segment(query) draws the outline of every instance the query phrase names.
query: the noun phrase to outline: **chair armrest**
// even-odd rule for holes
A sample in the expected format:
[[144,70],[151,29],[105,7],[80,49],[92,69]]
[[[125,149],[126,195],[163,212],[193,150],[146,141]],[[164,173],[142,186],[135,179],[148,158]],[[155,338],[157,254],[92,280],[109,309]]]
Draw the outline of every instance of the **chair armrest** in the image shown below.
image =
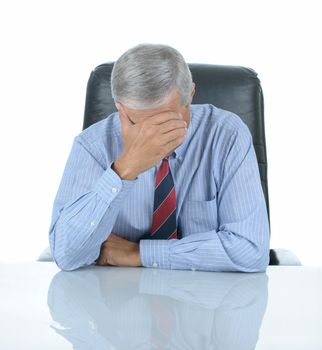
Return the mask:
[[270,260],[269,265],[275,265],[294,266],[300,266],[302,265],[299,259],[295,254],[288,250],[286,249],[278,248],[276,249],[271,249],[270,252]]
[[42,261],[42,262],[46,261],[46,262],[50,261],[54,261],[53,260],[50,249],[48,246],[47,248],[43,250],[41,254],[39,256],[37,260],[38,261]]

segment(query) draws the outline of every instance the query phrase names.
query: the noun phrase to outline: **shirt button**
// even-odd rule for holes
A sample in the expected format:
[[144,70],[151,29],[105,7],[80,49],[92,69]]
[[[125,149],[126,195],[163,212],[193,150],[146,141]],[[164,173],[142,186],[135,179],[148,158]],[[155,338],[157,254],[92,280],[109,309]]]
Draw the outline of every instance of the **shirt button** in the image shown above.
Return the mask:
[[183,157],[181,156],[179,156],[179,160],[182,161],[183,159]]
[[117,188],[113,187],[112,187],[111,191],[114,193],[118,192],[117,191]]
[[153,267],[157,267],[158,265],[155,261],[153,264]]
[[95,225],[95,221],[92,221],[91,224],[91,226],[94,226]]

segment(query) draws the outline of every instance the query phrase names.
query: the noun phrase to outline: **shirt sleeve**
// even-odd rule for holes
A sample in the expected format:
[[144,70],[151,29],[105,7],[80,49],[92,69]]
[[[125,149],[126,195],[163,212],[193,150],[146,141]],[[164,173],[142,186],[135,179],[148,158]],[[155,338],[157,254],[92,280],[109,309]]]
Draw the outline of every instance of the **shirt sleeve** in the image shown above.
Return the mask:
[[171,269],[186,269],[210,271],[229,271],[260,272],[265,271],[269,262],[269,224],[265,198],[262,189],[258,165],[251,134],[246,124],[232,134],[229,146],[220,167],[219,185],[217,191],[218,230],[190,234],[183,232],[183,239],[159,240],[140,240],[140,254],[142,265],[146,267],[155,267]]
[[79,137],[75,137],[56,196],[53,207],[51,224],[49,231],[49,241],[51,253],[56,264],[63,270],[73,270],[94,263],[100,253],[101,244],[107,239],[115,223],[122,202],[137,180],[123,180],[111,167],[113,162],[109,162],[105,170],[102,165]]

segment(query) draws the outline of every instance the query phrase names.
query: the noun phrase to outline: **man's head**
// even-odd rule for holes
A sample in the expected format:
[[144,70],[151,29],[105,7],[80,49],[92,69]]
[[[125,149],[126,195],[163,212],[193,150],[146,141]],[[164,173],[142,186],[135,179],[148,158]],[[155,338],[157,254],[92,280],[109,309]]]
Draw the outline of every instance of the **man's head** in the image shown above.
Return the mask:
[[164,112],[171,111],[180,113],[189,126],[190,116],[190,105],[194,94],[195,88],[189,68],[182,55],[175,49],[167,45],[155,44],[140,44],[128,50],[115,62],[111,76],[111,87],[112,93],[115,103],[121,103],[127,114],[133,123],[139,123],[150,116]]

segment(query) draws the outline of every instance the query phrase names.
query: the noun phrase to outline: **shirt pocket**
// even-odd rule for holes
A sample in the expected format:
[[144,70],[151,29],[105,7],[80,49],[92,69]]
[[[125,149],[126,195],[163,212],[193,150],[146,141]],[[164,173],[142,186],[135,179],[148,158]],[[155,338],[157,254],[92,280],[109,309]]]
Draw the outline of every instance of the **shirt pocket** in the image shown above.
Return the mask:
[[217,220],[217,197],[209,201],[204,201],[186,200],[183,204],[179,222],[180,222],[182,231],[183,237],[191,233],[195,233],[206,232],[212,230],[217,230],[218,225]]

